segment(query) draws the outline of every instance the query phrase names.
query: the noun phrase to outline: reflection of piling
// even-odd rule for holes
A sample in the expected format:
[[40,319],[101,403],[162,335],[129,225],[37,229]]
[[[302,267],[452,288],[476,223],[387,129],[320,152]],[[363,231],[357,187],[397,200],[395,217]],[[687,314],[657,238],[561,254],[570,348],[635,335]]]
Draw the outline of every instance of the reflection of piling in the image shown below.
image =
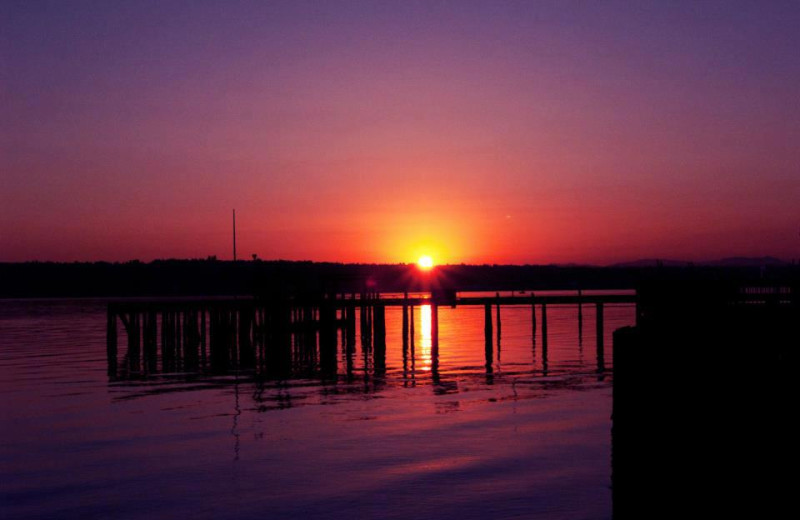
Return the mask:
[[533,293],[531,295],[531,327],[532,340],[535,345],[536,331],[537,325],[535,305],[535,297]]

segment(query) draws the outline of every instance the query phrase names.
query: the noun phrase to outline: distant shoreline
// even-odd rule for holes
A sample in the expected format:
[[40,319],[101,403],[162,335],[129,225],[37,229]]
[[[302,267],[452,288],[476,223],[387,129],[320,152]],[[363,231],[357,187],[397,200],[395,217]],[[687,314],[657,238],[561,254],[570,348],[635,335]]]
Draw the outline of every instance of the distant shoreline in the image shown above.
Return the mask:
[[570,265],[445,265],[436,267],[430,275],[420,272],[415,264],[348,264],[282,261],[226,261],[208,260],[159,260],[147,263],[137,261],[122,263],[66,263],[46,262],[0,263],[0,298],[104,297],[172,297],[254,295],[278,291],[299,292],[336,292],[357,293],[365,290],[387,292],[419,291],[441,286],[463,291],[508,290],[591,290],[632,289],[645,280],[730,280],[760,282],[774,280],[789,281],[794,284],[800,282],[800,265],[772,259],[759,265],[757,259],[752,259],[752,265],[739,258],[733,265],[656,263],[651,261],[605,267]]

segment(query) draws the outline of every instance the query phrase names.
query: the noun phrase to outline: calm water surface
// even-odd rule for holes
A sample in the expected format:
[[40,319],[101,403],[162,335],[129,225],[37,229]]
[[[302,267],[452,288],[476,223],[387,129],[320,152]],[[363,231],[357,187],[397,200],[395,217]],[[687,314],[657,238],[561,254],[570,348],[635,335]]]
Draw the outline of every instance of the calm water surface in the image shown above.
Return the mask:
[[[430,308],[415,308],[414,348],[403,352],[400,308],[387,309],[386,369],[375,374],[373,352],[359,343],[352,355],[338,347],[336,377],[315,377],[314,359],[296,361],[292,377],[275,381],[244,370],[215,374],[208,371],[128,373],[109,379],[106,352],[106,302],[97,300],[0,301],[0,413],[3,442],[0,446],[0,515],[4,518],[513,518],[610,519],[611,331],[634,322],[633,306],[605,306],[605,358],[598,364],[593,306],[584,306],[582,335],[576,306],[548,306],[548,349],[543,352],[540,327],[532,338],[530,306],[501,308],[502,334],[487,358],[484,340],[483,307],[439,308],[439,355],[431,348]],[[124,354],[124,333],[119,344]]]

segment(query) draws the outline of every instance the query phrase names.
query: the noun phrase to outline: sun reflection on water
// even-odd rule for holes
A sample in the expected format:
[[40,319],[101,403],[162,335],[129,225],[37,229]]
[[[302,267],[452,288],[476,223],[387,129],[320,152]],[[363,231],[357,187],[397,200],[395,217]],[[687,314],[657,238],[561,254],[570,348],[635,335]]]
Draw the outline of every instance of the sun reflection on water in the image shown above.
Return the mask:
[[420,343],[421,347],[421,355],[422,365],[421,370],[426,371],[431,371],[432,326],[432,310],[430,304],[424,304],[420,306],[420,321],[421,325],[420,329],[421,339]]

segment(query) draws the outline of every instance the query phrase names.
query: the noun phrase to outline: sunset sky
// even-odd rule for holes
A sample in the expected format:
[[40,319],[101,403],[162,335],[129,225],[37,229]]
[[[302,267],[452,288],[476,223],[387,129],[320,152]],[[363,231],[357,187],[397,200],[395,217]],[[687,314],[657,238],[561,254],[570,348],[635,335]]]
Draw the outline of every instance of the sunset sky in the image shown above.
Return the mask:
[[0,261],[51,260],[115,260],[231,256],[231,210],[236,207],[239,257],[358,262],[410,262],[427,253],[437,262],[500,263],[578,262],[603,264],[640,258],[711,259],[732,256],[800,257],[800,2],[494,1],[309,2],[293,1],[5,1],[0,9]]

